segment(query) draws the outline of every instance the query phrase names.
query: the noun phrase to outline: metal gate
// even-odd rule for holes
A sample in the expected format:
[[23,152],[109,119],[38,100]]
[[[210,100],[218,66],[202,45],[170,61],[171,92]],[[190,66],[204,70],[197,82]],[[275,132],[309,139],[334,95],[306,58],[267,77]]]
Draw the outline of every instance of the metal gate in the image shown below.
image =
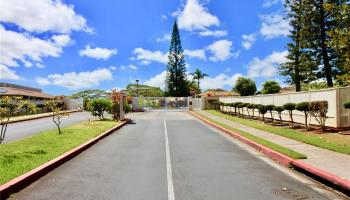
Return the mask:
[[174,110],[175,109],[188,109],[189,105],[189,97],[133,97],[132,103],[133,109],[133,110],[137,111],[144,111],[158,109]]

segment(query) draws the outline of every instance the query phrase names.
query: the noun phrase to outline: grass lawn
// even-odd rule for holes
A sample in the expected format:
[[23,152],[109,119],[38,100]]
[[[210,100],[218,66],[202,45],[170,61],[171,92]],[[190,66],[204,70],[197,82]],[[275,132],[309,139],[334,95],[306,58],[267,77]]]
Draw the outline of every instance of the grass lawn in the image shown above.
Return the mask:
[[57,129],[46,131],[25,139],[10,143],[0,145],[0,184],[2,184],[29,171],[34,168],[46,162],[55,158],[89,140],[118,124],[118,122],[112,121],[92,121],[91,123],[85,122],[63,128],[63,133],[59,135]]
[[208,110],[209,113],[222,117],[226,119],[246,125],[254,128],[272,133],[289,138],[303,142],[309,144],[337,152],[350,155],[350,136],[346,135],[342,135],[334,133],[329,133],[321,134],[293,129],[286,127],[279,127],[266,124],[260,121],[254,120],[245,119],[232,116],[213,110]]
[[211,119],[204,116],[199,113],[196,114],[198,114],[210,121],[225,128],[233,131],[240,134],[240,135],[253,141],[269,148],[287,156],[296,159],[305,159],[307,158],[306,155],[300,153],[287,148],[271,142],[269,141],[253,135],[249,133],[232,127],[218,121],[214,120]]

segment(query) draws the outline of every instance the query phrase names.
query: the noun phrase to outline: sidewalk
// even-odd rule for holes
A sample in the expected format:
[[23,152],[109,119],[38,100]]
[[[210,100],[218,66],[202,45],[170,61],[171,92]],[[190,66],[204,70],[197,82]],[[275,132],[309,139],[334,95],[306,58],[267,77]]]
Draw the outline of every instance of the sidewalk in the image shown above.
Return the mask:
[[271,133],[246,126],[217,116],[212,114],[201,110],[196,112],[204,116],[213,120],[218,121],[227,125],[254,135],[270,141],[277,144],[291,149],[304,154],[308,157],[301,161],[318,168],[336,175],[350,182],[350,172],[349,168],[350,164],[350,156],[321,148],[304,143],[277,135]]

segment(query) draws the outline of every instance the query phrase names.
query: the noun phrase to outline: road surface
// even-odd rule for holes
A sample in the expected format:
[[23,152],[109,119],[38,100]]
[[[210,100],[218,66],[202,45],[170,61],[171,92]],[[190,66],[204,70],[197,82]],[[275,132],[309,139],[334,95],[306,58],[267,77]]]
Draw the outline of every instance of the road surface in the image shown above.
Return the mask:
[[[6,143],[18,140],[44,131],[49,130],[56,128],[56,126],[53,122],[51,117],[47,117],[43,118],[37,119],[27,121],[11,123],[8,126],[6,135],[4,140],[3,143]],[[73,124],[88,120],[91,116],[89,112],[73,112],[75,113],[70,113],[69,116],[64,116],[61,121],[62,121],[62,127]]]
[[266,200],[283,199],[337,199],[337,195],[314,182],[284,167],[280,166],[249,147],[225,136],[220,132],[200,122],[185,112],[148,112],[144,113],[131,115],[134,119],[133,123],[126,126],[96,144],[70,161],[64,164],[18,193],[12,196],[13,199],[87,199],[152,200],[230,200],[235,199],[239,200],[252,199]]

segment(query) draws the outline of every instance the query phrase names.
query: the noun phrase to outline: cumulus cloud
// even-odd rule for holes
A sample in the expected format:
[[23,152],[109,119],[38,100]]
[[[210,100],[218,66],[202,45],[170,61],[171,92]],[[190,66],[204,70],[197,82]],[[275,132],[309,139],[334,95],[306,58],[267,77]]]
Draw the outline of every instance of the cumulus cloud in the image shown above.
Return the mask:
[[208,46],[207,49],[213,55],[208,59],[215,62],[218,61],[224,61],[228,59],[233,56],[236,57],[238,56],[238,53],[233,53],[231,52],[232,48],[232,42],[228,40],[220,40],[218,41],[217,41]]
[[256,40],[256,34],[254,33],[246,35],[242,35],[242,45],[244,49],[249,50],[252,46]]
[[54,85],[66,88],[70,90],[74,90],[93,87],[98,86],[101,81],[112,80],[112,74],[110,70],[106,68],[100,68],[98,69],[93,71],[79,72],[73,72],[61,74],[52,74],[47,76],[46,78],[42,77],[38,77],[36,78],[36,82],[41,85]]
[[135,48],[133,52],[133,54],[136,56],[131,58],[133,59],[131,60],[138,60],[142,62],[144,64],[149,64],[152,62],[157,62],[165,64],[168,60],[168,55],[167,53],[163,53],[160,51],[152,51],[141,48]]
[[180,29],[189,30],[187,31],[198,30],[204,30],[209,27],[214,26],[219,26],[220,22],[218,18],[214,15],[212,15],[204,5],[199,3],[199,0],[187,0],[186,4],[184,5],[183,10],[179,10],[173,14],[178,17],[178,24]]
[[8,66],[19,66],[18,61],[20,61],[28,67],[32,66],[30,61],[41,62],[42,58],[50,56],[55,57],[59,57],[62,52],[62,47],[68,45],[71,40],[68,35],[61,35],[53,36],[51,39],[45,40],[34,37],[28,34],[15,32],[13,31],[7,30],[2,26],[0,24],[0,47],[0,64]]
[[118,68],[114,66],[111,66],[108,68],[114,71]]
[[138,67],[134,65],[130,64],[130,65],[123,66],[125,65],[120,66],[120,69],[124,70],[128,69],[133,70],[138,70]]
[[206,77],[201,81],[200,85],[202,89],[207,90],[205,89],[216,88],[225,88],[223,87],[228,86],[232,87],[238,78],[242,76],[242,74],[238,73],[235,74],[231,76],[229,76],[222,73],[214,77]]
[[165,88],[166,71],[162,71],[161,73],[156,75],[153,77],[152,77],[144,82],[145,85],[148,85],[156,87]]
[[285,51],[278,52],[274,52],[266,57],[262,59],[255,57],[248,65],[248,76],[253,78],[258,77],[271,77],[276,75],[278,71],[278,66],[281,64],[286,62],[287,61],[286,57],[288,53],[285,49]]
[[79,55],[82,56],[90,57],[98,60],[103,59],[101,60],[106,60],[110,58],[110,57],[118,53],[117,49],[110,49],[97,47],[92,49],[90,45],[86,45],[85,48],[85,49],[79,51]]
[[88,27],[86,23],[86,19],[82,16],[76,13],[73,6],[64,4],[61,0],[37,0],[33,1],[19,0],[2,0],[0,8],[0,21],[8,23],[12,23],[17,25],[23,28],[28,31],[32,32],[36,32],[40,33],[49,31],[61,33],[69,33],[72,31],[81,31],[92,32],[91,28]]
[[16,73],[15,71],[9,69],[7,66],[0,64],[0,80],[19,80],[20,78]]
[[291,28],[289,24],[289,22],[283,15],[274,13],[274,14],[265,15],[261,16],[262,24],[260,30],[261,35],[263,35],[266,39],[270,39],[282,36],[286,36],[288,35]]
[[201,31],[198,33],[200,37],[201,36],[209,36],[220,37],[225,36],[227,35],[227,31],[223,30],[218,30],[214,31],[210,30],[204,30],[206,31]]
[[191,50],[185,49],[184,51],[184,55],[185,55],[192,58],[197,58],[203,60],[207,60],[205,53],[205,49],[201,49]]

